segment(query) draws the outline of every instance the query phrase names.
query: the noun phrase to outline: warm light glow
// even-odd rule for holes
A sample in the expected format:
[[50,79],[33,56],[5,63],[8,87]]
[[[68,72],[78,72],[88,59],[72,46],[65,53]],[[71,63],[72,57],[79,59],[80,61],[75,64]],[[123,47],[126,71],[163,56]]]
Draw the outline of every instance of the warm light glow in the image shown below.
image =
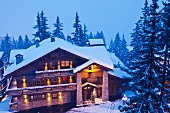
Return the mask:
[[51,85],[50,81],[51,80],[47,78],[47,85]]
[[47,100],[50,106],[51,100],[51,94],[49,93],[47,93]]
[[69,66],[69,61],[66,61],[66,66]]
[[60,61],[58,61],[58,69],[60,69]]
[[58,84],[61,84],[61,79],[62,78],[58,77]]
[[45,63],[45,65],[44,70],[48,70],[48,63]]
[[62,94],[62,92],[58,92],[58,99],[61,100],[63,99]]
[[27,103],[28,103],[28,100],[27,95],[23,95],[24,99],[24,102]]
[[24,78],[26,77],[22,78],[23,83],[27,82],[26,81],[26,78]]
[[70,61],[70,68],[73,68],[72,63],[72,61]]
[[69,82],[72,83],[73,83],[73,80],[71,75],[69,78]]
[[96,98],[97,97],[97,93],[96,88],[94,88],[92,93],[94,94],[92,95]]
[[24,82],[22,85],[23,88],[27,87],[27,84]]

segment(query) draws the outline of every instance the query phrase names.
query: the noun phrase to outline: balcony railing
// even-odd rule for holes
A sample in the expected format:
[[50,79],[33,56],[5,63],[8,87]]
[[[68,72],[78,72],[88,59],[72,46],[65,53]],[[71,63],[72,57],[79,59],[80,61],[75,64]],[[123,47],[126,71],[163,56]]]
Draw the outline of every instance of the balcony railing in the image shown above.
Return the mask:
[[72,75],[73,74],[73,70],[75,69],[71,68],[69,69],[65,69],[51,70],[38,71],[34,72],[36,73],[36,78],[44,78],[49,77],[47,78],[52,77],[59,76]]
[[70,83],[68,84],[61,84],[55,85],[43,86],[29,87],[23,88],[11,89],[7,89],[7,94],[10,95],[14,95],[12,96],[19,95],[27,94],[40,93],[55,92],[58,91],[56,92],[61,91],[69,91],[76,90],[76,87],[77,83]]

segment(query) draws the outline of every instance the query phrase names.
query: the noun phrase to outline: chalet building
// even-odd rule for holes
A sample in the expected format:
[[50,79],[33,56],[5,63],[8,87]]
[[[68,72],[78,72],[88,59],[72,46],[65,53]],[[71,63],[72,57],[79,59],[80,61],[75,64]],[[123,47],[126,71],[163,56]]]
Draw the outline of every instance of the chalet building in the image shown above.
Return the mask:
[[4,52],[0,52],[0,102],[5,95],[5,91],[7,87],[7,85],[8,79],[4,76],[3,76],[5,69],[4,63],[2,59],[3,55]]
[[86,104],[87,101],[91,101],[96,102],[97,99],[103,101],[108,101],[110,97],[118,94],[118,89],[123,88],[121,84],[125,81],[119,76],[114,76],[114,67],[109,55],[106,49],[102,44],[98,45],[91,43],[89,47],[79,47],[60,39],[50,38],[40,42],[37,38],[36,45],[24,50],[12,50],[11,52],[9,61],[13,65],[8,66],[4,75],[5,76],[10,78],[10,81],[6,91],[8,95],[12,96],[10,103],[10,109],[19,111],[38,107],[55,105],[59,105],[73,102],[79,105]]

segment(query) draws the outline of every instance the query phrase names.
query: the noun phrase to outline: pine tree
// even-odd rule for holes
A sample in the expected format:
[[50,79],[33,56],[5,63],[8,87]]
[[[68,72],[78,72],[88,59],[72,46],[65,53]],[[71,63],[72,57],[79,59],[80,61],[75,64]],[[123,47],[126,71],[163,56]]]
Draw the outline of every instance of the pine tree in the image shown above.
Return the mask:
[[10,49],[14,50],[12,49],[17,49],[17,43],[15,39],[13,38],[12,44],[12,48]]
[[24,43],[24,47],[22,48],[26,49],[30,47],[31,45],[31,43],[27,35],[25,35]]
[[121,40],[119,34],[120,33],[117,33],[114,41],[114,51],[115,55],[119,58],[120,54],[120,50]]
[[37,18],[37,25],[36,25],[32,28],[36,29],[37,29],[37,30],[35,34],[32,34],[36,37],[40,37],[38,38],[42,39],[42,35],[41,32],[42,34],[41,24],[40,15],[38,11]]
[[2,39],[1,42],[1,51],[4,51],[5,43],[4,39]]
[[36,37],[34,38],[39,37],[40,38],[40,42],[41,41],[45,39],[49,38],[51,33],[48,31],[46,30],[50,28],[47,27],[48,23],[47,25],[47,20],[48,22],[47,17],[44,16],[44,12],[42,11],[40,15],[38,11],[37,18],[37,25],[36,25],[32,28],[37,29],[37,32],[34,34],[32,34]]
[[83,39],[82,35],[83,37],[82,32],[82,27],[80,23],[79,17],[77,12],[76,11],[75,23],[73,25],[74,29],[75,27],[75,32],[71,33],[75,36],[72,38],[73,43],[79,46],[82,46],[82,37]]
[[[147,0],[145,2],[145,6],[143,9],[143,16],[141,19],[142,23],[142,31],[136,33],[140,34],[140,38],[139,38],[141,42],[139,47],[142,47],[136,52],[140,52],[138,54],[142,55],[133,61],[132,60],[133,67],[131,72],[131,76],[132,75],[130,84],[133,89],[134,92],[135,90],[135,96],[132,97],[128,103],[129,104],[135,103],[135,106],[128,106],[120,107],[120,110],[127,110],[125,111],[129,113],[132,112],[144,113],[148,112],[152,113],[156,113],[158,112],[163,113],[165,109],[168,109],[166,100],[163,100],[164,96],[164,95],[160,94],[162,87],[162,71],[161,73],[162,68],[160,66],[160,61],[158,61],[158,57],[159,58],[156,54],[160,49],[158,40],[159,42],[159,36],[160,32],[159,31],[161,26],[160,21],[159,14],[157,11],[158,7],[157,0],[152,0],[152,3],[150,7],[148,7],[148,3]],[[135,45],[134,47],[138,44],[133,44]]]
[[108,51],[112,53],[114,52],[114,46],[113,39],[111,39]]
[[7,62],[8,62],[10,54],[11,49],[11,45],[10,38],[8,35],[8,33],[5,37],[4,44],[4,61]]
[[101,35],[99,31],[97,31],[96,36],[95,34],[94,38],[99,39],[101,39]]
[[42,11],[40,15],[41,22],[40,20],[41,24],[42,34],[41,32],[42,36],[40,39],[41,42],[43,40],[49,38],[51,33],[48,31],[46,30],[50,28],[46,26],[49,25],[47,23],[48,19],[47,21],[47,17],[44,16],[44,12]]
[[[159,108],[161,112],[164,112],[166,108],[167,109],[168,109],[170,113],[170,107],[168,107],[167,99],[168,100],[170,96],[170,90],[168,88],[170,84],[166,84],[166,83],[170,83],[170,59],[169,61],[170,57],[170,1],[167,1],[163,3],[164,7],[163,8],[160,16],[161,18],[162,26],[160,32],[161,30],[159,37],[160,35],[160,38],[158,42],[160,47],[160,51],[156,53],[158,54],[157,55],[159,59],[158,59],[160,66],[161,75],[160,76],[161,80],[160,81],[161,87],[160,94],[161,92],[160,106]],[[160,62],[161,60],[161,64]]]
[[86,25],[84,23],[83,33],[84,33],[83,37],[84,35],[84,44],[85,46],[88,40],[88,33],[87,35],[88,30]]
[[24,47],[24,42],[22,36],[20,35],[18,39],[18,49],[23,49]]
[[89,39],[93,39],[94,37],[93,38],[93,34],[94,33],[90,32],[88,40]]
[[106,41],[103,31],[101,31],[100,34],[100,38],[103,39],[104,45],[106,48]]
[[56,23],[54,23],[55,30],[53,30],[53,36],[56,37],[60,38],[64,40],[66,40],[62,31],[63,29],[63,23],[60,22],[60,20],[59,16],[57,16]]
[[127,43],[125,39],[124,34],[123,37],[121,41],[120,50],[120,56],[119,56],[121,61],[125,64],[126,64],[127,59],[126,58],[128,51],[127,47]]

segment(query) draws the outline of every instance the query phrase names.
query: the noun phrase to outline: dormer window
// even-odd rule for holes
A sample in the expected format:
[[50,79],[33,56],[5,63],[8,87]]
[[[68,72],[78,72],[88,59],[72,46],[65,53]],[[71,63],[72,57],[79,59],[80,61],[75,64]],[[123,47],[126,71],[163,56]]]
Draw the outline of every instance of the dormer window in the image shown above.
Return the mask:
[[22,62],[23,60],[23,55],[19,54],[18,54],[14,57],[16,57],[16,65]]

